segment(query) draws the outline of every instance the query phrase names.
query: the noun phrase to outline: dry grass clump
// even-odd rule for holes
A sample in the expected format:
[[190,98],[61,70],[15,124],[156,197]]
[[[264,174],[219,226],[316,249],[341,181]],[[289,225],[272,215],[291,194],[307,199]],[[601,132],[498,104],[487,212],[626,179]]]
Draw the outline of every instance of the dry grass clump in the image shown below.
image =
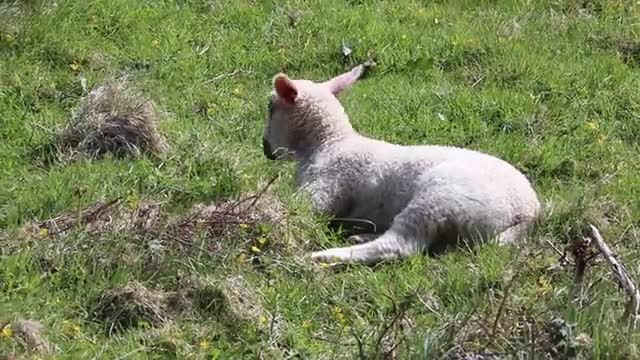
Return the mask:
[[87,97],[83,100],[79,109],[74,115],[70,123],[61,133],[59,139],[63,148],[70,148],[96,156],[111,153],[118,155],[160,154],[166,150],[168,146],[166,141],[157,128],[160,116],[154,104],[133,91],[129,86],[125,78],[120,80],[109,82],[92,90]]
[[30,320],[19,319],[9,322],[0,322],[0,330],[7,336],[14,338],[32,352],[43,354],[51,354],[54,349],[51,343],[47,340],[41,323],[35,320]]
[[168,307],[173,311],[178,312],[194,311],[200,313],[213,315],[226,323],[236,323],[247,321],[260,325],[264,323],[268,314],[262,306],[257,293],[248,284],[242,276],[234,276],[219,280],[197,278],[188,280],[182,283],[179,289],[167,296]]
[[33,320],[20,320],[15,323],[14,330],[18,337],[22,339],[30,350],[42,353],[51,353],[53,349],[51,345],[45,337],[43,333],[43,327],[40,322]]
[[97,235],[107,232],[127,232],[156,234],[164,242],[175,240],[184,245],[190,245],[196,235],[206,234],[208,238],[217,239],[231,235],[237,235],[241,230],[248,238],[257,235],[259,224],[273,224],[283,228],[287,213],[283,204],[276,198],[266,193],[266,189],[255,195],[245,195],[236,200],[232,200],[210,204],[195,204],[187,214],[169,218],[162,210],[160,204],[152,202],[141,202],[135,205],[125,204],[119,199],[101,200],[83,209],[67,212],[43,221],[35,220],[25,226],[21,231],[29,237],[44,237],[66,235],[70,230],[79,229]]
[[211,315],[226,326],[234,328],[243,324],[251,323],[262,329],[268,324],[268,313],[262,306],[258,295],[241,276],[234,276],[218,281],[207,279],[194,279],[182,284],[174,291],[168,291],[150,290],[138,282],[132,282],[123,287],[112,288],[105,291],[92,309],[93,319],[104,324],[110,333],[144,325],[155,327],[160,327],[171,322],[173,318],[185,313],[191,313],[203,315]]
[[133,231],[140,232],[149,231],[158,227],[162,218],[161,205],[154,203],[142,203],[134,207],[123,207],[119,199],[106,201],[102,200],[79,211],[65,213],[44,221],[34,221],[24,227],[24,233],[33,236],[47,236],[62,235],[76,228],[81,228],[85,231],[92,234],[99,234],[108,231]]
[[166,297],[164,293],[160,292],[151,291],[138,282],[133,282],[125,286],[107,290],[101,297],[93,310],[94,319],[102,322],[106,324],[110,333],[114,331],[137,327],[143,324],[147,324],[156,327],[160,326],[166,323],[169,319],[166,303]]
[[273,197],[266,194],[252,196],[248,195],[237,200],[210,204],[195,204],[186,216],[176,219],[171,226],[182,239],[191,239],[198,231],[203,231],[210,237],[218,238],[237,233],[242,226],[250,230],[259,224],[269,223],[281,225],[287,215],[283,204]]
[[251,289],[242,276],[233,276],[225,279],[221,284],[221,289],[226,298],[226,309],[232,314],[233,318],[245,321],[250,321],[259,324],[267,319],[267,313],[260,303],[258,295],[255,290]]

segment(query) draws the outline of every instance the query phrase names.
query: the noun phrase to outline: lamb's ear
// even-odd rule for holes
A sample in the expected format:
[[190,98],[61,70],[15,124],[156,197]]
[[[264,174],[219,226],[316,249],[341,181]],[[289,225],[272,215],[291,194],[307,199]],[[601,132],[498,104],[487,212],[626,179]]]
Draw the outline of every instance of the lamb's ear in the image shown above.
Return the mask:
[[362,74],[364,69],[364,65],[360,65],[347,72],[323,83],[328,86],[330,90],[335,96],[353,84]]
[[278,96],[282,99],[287,103],[292,104],[295,102],[298,92],[294,84],[288,77],[286,74],[280,73],[274,77],[273,85]]

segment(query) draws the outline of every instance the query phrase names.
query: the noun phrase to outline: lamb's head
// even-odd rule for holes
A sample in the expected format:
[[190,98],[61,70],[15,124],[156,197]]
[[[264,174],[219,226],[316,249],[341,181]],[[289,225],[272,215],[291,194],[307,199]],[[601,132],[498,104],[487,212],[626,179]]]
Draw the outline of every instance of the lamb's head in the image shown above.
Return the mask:
[[273,80],[273,90],[270,96],[267,123],[263,139],[263,149],[266,156],[271,160],[279,159],[292,160],[311,153],[320,146],[352,134],[353,130],[342,106],[336,96],[355,82],[363,72],[363,66],[359,65],[350,71],[324,82],[315,82],[308,80],[295,80],[282,73],[275,76]]

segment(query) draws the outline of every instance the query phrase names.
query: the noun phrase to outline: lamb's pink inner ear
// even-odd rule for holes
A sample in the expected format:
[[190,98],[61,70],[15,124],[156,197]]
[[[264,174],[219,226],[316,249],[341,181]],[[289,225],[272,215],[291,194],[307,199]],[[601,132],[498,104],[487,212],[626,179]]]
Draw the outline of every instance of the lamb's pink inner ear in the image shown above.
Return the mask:
[[274,79],[274,87],[278,96],[286,102],[293,105],[298,94],[294,84],[286,75],[282,74],[278,74]]
[[330,90],[335,96],[350,86],[359,79],[363,72],[363,66],[359,65],[351,70],[330,80],[324,83],[330,88]]

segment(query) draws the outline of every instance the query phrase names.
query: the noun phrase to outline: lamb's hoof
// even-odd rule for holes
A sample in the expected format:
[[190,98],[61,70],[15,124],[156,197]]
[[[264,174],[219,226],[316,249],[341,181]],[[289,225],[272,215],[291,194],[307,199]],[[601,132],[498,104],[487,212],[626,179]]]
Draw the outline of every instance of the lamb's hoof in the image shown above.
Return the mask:
[[340,260],[343,260],[334,255],[328,253],[328,251],[319,251],[311,254],[311,259],[318,263],[323,270],[337,271],[341,270],[346,269],[347,263]]
[[311,259],[317,262],[330,264],[331,263],[339,262],[340,258],[334,255],[331,251],[327,250],[323,251],[319,251],[311,253]]

